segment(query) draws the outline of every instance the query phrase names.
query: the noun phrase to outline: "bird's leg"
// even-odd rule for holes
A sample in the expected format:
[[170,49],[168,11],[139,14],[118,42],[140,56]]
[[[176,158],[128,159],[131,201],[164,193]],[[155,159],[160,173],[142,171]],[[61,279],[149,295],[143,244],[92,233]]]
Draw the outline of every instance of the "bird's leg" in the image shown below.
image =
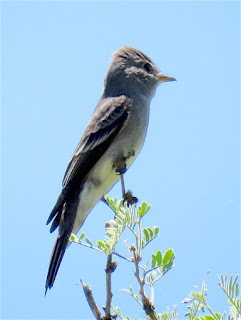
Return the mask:
[[125,198],[125,189],[124,182],[124,178],[123,174],[120,175],[121,181],[122,193],[122,197]]
[[128,153],[128,155],[126,156],[124,155],[124,151],[119,151],[119,152],[116,158],[113,162],[113,167],[117,168],[115,169],[116,173],[122,175],[126,172],[127,168],[126,167],[126,161],[133,156],[135,156],[135,152],[132,148]]
[[129,151],[127,156],[124,156],[124,151],[120,151],[117,157],[113,163],[113,166],[116,167],[116,173],[120,175],[121,180],[122,194],[125,203],[126,201],[127,203],[128,207],[129,206],[134,204],[138,202],[138,199],[132,195],[132,193],[130,190],[126,192],[125,193],[124,180],[124,173],[125,173],[127,169],[126,166],[126,162],[130,157],[135,156],[135,152],[133,149]]
[[126,172],[127,168],[126,167],[126,160],[129,158],[125,156],[124,156],[124,152],[123,150],[119,152],[117,156],[113,162],[113,167],[117,168],[115,170],[117,174],[122,175]]

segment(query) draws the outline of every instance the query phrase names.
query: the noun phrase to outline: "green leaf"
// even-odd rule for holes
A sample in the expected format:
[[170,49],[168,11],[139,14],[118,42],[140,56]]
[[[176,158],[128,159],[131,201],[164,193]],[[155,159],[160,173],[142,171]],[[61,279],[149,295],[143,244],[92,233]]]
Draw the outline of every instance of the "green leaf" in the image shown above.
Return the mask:
[[103,242],[101,241],[97,241],[97,246],[101,249],[103,249]]
[[149,238],[149,234],[147,230],[147,229],[144,228],[143,230],[146,242],[146,243],[149,242],[150,236]]
[[201,319],[206,320],[218,320],[216,319],[210,315],[205,315],[203,318],[201,315]]
[[141,247],[143,248],[145,245],[144,239],[143,241],[142,239]]
[[78,240],[80,243],[85,234],[83,233],[79,236]]
[[233,275],[231,274],[229,282],[229,287],[231,298],[233,296],[232,293],[232,287],[233,289],[232,283]]
[[164,255],[163,260],[163,265],[165,265],[169,264],[173,261],[174,257],[174,253],[172,249],[169,249],[169,251],[168,249]]
[[149,235],[150,236],[148,237],[153,238],[153,232],[151,228],[149,227],[147,228]]
[[136,295],[135,293],[134,297],[138,302],[139,300],[137,293]]
[[156,272],[153,270],[150,274],[150,276],[152,280],[152,281],[156,280],[157,276]]
[[154,225],[153,230],[154,236],[157,236],[159,232],[159,227],[155,227]]
[[77,241],[77,236],[76,238],[75,234],[71,234],[70,239],[70,241]]
[[217,319],[221,320],[222,319],[222,315],[219,313],[216,312],[214,313],[216,318]]
[[85,240],[92,248],[93,245],[91,241],[86,237],[85,236]]
[[145,202],[143,202],[138,208],[138,209],[137,213],[140,218],[142,218],[150,209],[150,205],[146,205],[148,204]]
[[238,297],[239,291],[239,284],[237,283],[235,287],[235,297]]
[[155,254],[152,254],[152,262],[151,267],[154,268],[155,268],[156,264],[156,259],[157,261]]
[[133,296],[134,294],[133,289],[130,285],[130,291]]
[[158,252],[157,250],[156,256],[157,266],[160,266],[162,263],[162,255],[160,249]]

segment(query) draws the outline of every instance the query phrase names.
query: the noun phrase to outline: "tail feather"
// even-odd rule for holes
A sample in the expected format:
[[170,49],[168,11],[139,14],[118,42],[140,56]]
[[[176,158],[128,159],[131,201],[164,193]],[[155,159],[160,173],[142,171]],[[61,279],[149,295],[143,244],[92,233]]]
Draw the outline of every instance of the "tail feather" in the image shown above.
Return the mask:
[[60,211],[55,217],[51,225],[50,229],[50,233],[51,233],[59,226],[62,212]]
[[46,223],[46,225],[48,225],[57,213],[62,211],[63,206],[65,202],[65,195],[63,191],[60,194],[58,199],[53,209],[50,214]]
[[65,233],[60,236],[57,237],[52,253],[50,261],[50,264],[47,276],[45,288],[45,296],[46,294],[48,289],[50,289],[53,285],[55,279],[61,262],[68,244],[69,238],[69,234]]
[[59,225],[59,232],[52,253],[48,272],[45,287],[45,296],[48,290],[52,287],[54,282],[60,265],[66,249],[69,243],[69,238],[72,232],[74,223],[76,217],[77,209],[79,201],[79,192],[76,191],[62,206],[59,210],[60,210],[54,220],[50,230],[52,233]]

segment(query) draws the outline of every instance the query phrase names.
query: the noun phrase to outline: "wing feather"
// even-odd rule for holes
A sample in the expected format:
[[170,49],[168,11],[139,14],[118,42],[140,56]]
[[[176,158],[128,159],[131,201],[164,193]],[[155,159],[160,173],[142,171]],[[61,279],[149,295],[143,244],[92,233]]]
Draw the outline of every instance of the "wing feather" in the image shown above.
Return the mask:
[[[63,181],[63,189],[47,221],[47,224],[53,219],[56,214],[60,215],[64,204],[72,194],[81,188],[87,174],[108,148],[111,143],[118,133],[123,129],[128,118],[132,100],[125,96],[124,96],[105,99],[100,105],[99,103],[96,108],[70,161],[67,167]],[[52,232],[58,226],[60,218],[57,216],[51,229]]]
[[[75,177],[78,171],[78,176],[82,171],[86,176],[86,165],[90,158],[96,158],[96,154],[100,158],[109,146],[113,139],[124,126],[129,114],[130,103],[131,103],[130,99],[124,96],[119,96],[121,97],[107,99],[99,108],[97,107],[72,157],[68,165],[63,181],[63,187],[66,187]],[[91,166],[88,171],[91,169]]]

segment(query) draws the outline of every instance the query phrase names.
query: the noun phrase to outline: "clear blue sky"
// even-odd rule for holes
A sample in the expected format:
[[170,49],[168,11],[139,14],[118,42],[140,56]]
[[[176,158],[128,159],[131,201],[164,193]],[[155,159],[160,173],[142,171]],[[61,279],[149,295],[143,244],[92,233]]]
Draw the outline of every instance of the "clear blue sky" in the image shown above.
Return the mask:
[[[45,223],[61,189],[61,184],[65,169],[102,91],[104,77],[110,62],[112,52],[124,45],[136,47],[148,55],[164,73],[177,79],[175,83],[165,83],[159,86],[151,105],[150,122],[146,141],[141,153],[126,175],[126,184],[141,201],[146,200],[152,207],[152,211],[145,221],[145,226],[159,225],[161,231],[159,239],[154,241],[144,257],[149,258],[152,251],[173,249],[176,255],[175,266],[156,286],[156,307],[159,312],[164,312],[168,306],[177,305],[181,320],[187,308],[180,303],[196,285],[200,287],[208,270],[212,270],[207,278],[208,298],[215,311],[222,312],[228,308],[226,300],[217,283],[217,274],[240,272],[239,164],[240,53],[239,49],[240,23],[240,2],[161,2],[112,2],[2,1],[2,154],[1,277],[2,319],[82,319],[93,318],[79,283],[80,279],[89,284],[100,307],[105,304],[105,269],[106,258],[102,255],[74,244],[67,250],[54,286],[44,298],[44,287],[51,251],[57,234],[51,234]],[[131,285],[137,290],[133,273],[133,266],[121,261],[113,277],[113,305],[119,305],[125,315],[144,317],[143,311],[126,293],[119,291]],[[100,202],[92,211],[82,229],[92,241],[104,239],[104,222],[112,219],[112,212]],[[121,198],[121,189],[119,183],[110,191],[110,196]]]

